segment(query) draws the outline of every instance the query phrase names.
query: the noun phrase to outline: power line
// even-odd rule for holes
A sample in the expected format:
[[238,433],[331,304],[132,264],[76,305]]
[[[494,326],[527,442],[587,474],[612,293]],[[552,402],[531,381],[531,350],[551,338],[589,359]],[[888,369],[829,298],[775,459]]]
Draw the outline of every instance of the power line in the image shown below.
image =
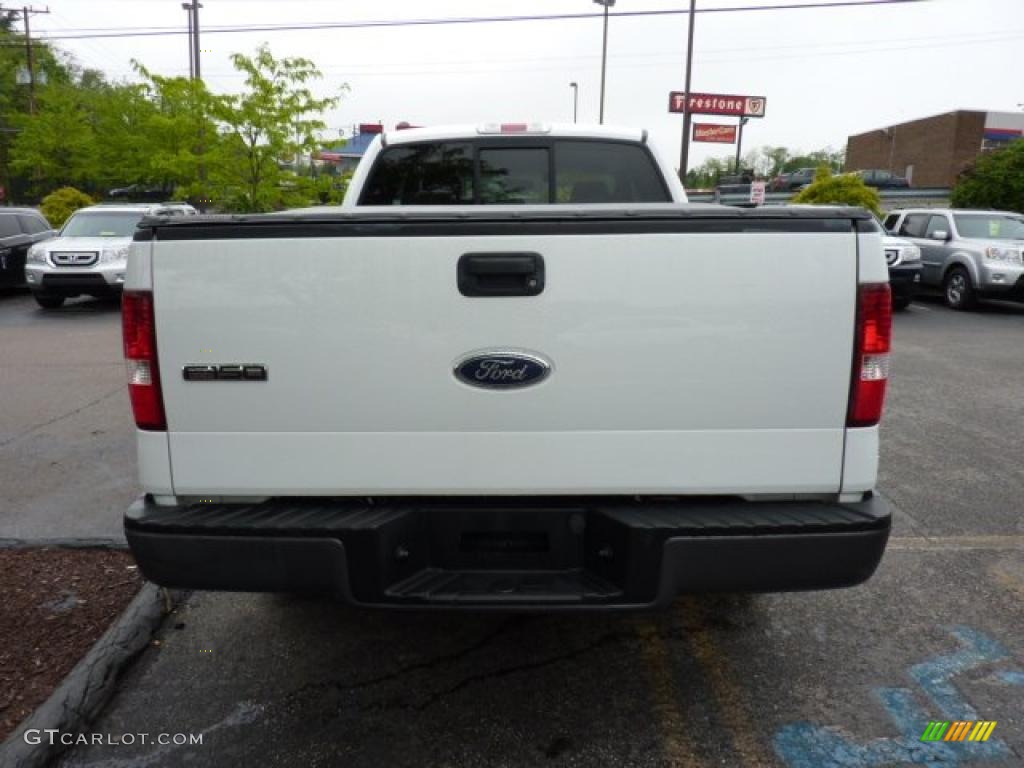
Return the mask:
[[[340,22],[314,22],[294,24],[211,26],[205,29],[206,34],[222,34],[269,31],[292,31],[459,25],[577,20],[598,18],[604,14],[590,12],[540,15],[525,15],[482,17],[454,17],[435,19],[411,19]],[[752,6],[731,6],[698,9],[696,13],[769,12],[775,11],[826,9],[924,3],[932,0],[831,0],[826,2],[771,4]],[[114,31],[82,34],[48,35],[41,39],[56,40],[164,36],[187,34],[184,30],[171,27],[142,27],[138,28],[109,28]],[[657,10],[623,11],[611,14],[618,18],[633,18],[684,15],[691,13],[688,9],[661,9]]]
[[[1024,30],[1005,35],[925,37],[878,41],[874,44],[859,42],[836,43],[827,45],[808,45],[806,50],[794,53],[772,54],[777,50],[792,50],[801,46],[774,46],[698,49],[703,60],[719,63],[843,56],[1005,43],[1013,43],[1024,38]],[[478,59],[455,59],[432,62],[387,64],[365,70],[365,64],[340,64],[320,69],[325,76],[366,77],[406,77],[412,75],[479,75],[508,73],[510,69],[491,66],[482,68],[476,65],[470,73],[466,66],[478,64]],[[578,68],[589,68],[588,60],[600,57],[583,54],[579,56],[535,57],[511,57],[487,60],[487,65],[524,63],[532,66],[516,66],[515,73],[541,73]],[[679,52],[620,54],[615,59],[627,59],[617,64],[617,69],[638,69],[665,66],[676,62],[658,61],[653,59],[679,59]],[[207,71],[204,79],[244,79],[248,75],[234,71]],[[133,70],[117,69],[112,74],[127,76],[134,74]],[[166,71],[183,74],[188,71],[180,68]],[[912,44],[923,40],[937,40],[932,43]],[[444,69],[433,69],[429,67],[449,67]],[[549,60],[550,64],[536,64]],[[717,57],[706,54],[717,53]]]

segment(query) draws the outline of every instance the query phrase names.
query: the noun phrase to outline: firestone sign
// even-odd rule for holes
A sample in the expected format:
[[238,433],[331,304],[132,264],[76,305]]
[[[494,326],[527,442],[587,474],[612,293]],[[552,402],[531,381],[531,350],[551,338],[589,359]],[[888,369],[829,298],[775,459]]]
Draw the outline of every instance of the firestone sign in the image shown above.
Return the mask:
[[762,97],[700,93],[691,93],[688,98],[686,92],[670,92],[669,111],[675,113],[683,113],[723,115],[741,117],[764,117],[766,108],[766,99]]
[[703,123],[695,123],[693,126],[693,142],[724,143],[728,144],[735,143],[737,135],[737,127],[732,125],[711,124]]

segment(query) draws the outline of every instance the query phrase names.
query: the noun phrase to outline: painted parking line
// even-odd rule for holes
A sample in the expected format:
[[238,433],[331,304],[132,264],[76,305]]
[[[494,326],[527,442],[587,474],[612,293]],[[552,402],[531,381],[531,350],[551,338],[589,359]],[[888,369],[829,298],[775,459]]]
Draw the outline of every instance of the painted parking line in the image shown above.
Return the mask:
[[932,311],[932,308],[916,303],[912,303],[911,306],[914,309],[920,310],[928,312]]
[[658,719],[663,751],[667,765],[673,768],[704,768],[707,764],[700,756],[691,730],[687,728],[686,719],[680,710],[680,697],[668,647],[657,625],[651,621],[644,621],[636,625],[636,632],[640,641],[641,653],[645,662],[651,686],[655,714]]
[[766,748],[752,726],[759,721],[746,708],[747,694],[735,675],[730,661],[710,630],[706,609],[701,601],[689,595],[678,602],[680,612],[691,618],[690,625],[694,628],[687,633],[692,654],[699,664],[706,678],[718,713],[721,719],[721,729],[730,736],[733,750],[745,768],[759,768],[773,763],[766,755]]

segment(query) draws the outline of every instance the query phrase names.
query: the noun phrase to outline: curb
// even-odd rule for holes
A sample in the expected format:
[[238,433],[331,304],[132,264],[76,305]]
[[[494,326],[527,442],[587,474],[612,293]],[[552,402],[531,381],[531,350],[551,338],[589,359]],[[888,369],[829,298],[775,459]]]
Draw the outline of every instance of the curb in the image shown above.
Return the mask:
[[[19,768],[42,768],[70,746],[58,742],[51,744],[43,731],[53,729],[76,735],[94,719],[112,696],[117,682],[132,660],[146,648],[171,607],[178,602],[181,593],[167,592],[152,583],[146,582],[124,611],[90,649],[52,693],[50,697],[22,722],[0,747],[0,767],[15,766]],[[22,735],[31,728],[41,731],[41,744],[28,744]]]

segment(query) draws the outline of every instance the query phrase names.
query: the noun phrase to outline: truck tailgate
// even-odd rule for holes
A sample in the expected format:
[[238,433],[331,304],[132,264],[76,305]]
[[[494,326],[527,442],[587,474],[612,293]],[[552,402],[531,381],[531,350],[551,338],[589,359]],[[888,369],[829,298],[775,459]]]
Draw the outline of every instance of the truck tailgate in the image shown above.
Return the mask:
[[[258,227],[235,225],[156,228],[149,256],[174,493],[240,495],[833,493],[840,489],[853,342],[858,267],[857,240],[851,221],[806,218],[783,222],[650,220],[640,216],[628,221],[528,220],[489,226],[476,220],[432,224],[415,219]],[[539,253],[545,264],[545,285],[536,296],[466,297],[458,291],[457,262],[465,253]],[[472,352],[512,349],[536,355],[551,364],[551,374],[535,386],[497,390],[467,386],[452,373],[457,363]],[[182,374],[185,365],[263,364],[266,381],[187,381]]]

